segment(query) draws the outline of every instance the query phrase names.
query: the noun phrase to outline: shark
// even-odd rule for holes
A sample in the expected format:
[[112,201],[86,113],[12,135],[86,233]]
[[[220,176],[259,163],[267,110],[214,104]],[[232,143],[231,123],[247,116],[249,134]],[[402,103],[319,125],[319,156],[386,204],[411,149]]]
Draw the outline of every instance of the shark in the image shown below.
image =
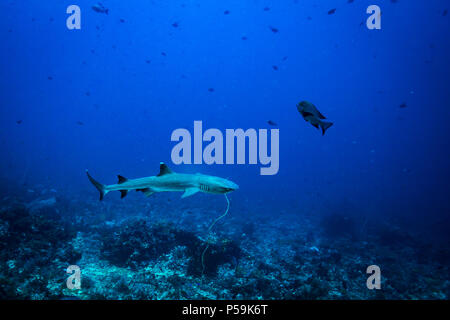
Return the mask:
[[86,170],[87,177],[100,193],[100,202],[106,194],[112,191],[120,191],[122,199],[124,198],[130,190],[135,190],[142,193],[148,197],[157,192],[184,192],[182,198],[188,197],[200,192],[214,194],[226,194],[238,189],[240,187],[233,182],[224,178],[208,175],[198,173],[194,174],[186,174],[173,172],[164,162],[160,162],[160,171],[158,175],[134,179],[128,179],[118,174],[118,184],[104,185],[97,181],[89,174],[88,170]]

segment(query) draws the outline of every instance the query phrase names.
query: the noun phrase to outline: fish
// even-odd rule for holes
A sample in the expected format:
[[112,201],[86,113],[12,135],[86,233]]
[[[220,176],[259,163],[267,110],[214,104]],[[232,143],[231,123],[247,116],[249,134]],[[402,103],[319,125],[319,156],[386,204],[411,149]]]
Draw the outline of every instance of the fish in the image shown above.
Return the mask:
[[319,129],[319,125],[321,127],[322,131],[322,135],[324,135],[327,129],[333,125],[333,122],[327,122],[322,119],[326,119],[315,106],[311,103],[307,101],[301,101],[301,102],[297,104],[297,109],[304,119],[318,129]]
[[199,173],[195,174],[190,174],[174,173],[164,162],[160,162],[160,170],[159,175],[135,179],[128,179],[119,175],[117,184],[107,185],[101,184],[92,177],[86,169],[86,173],[89,180],[96,188],[100,194],[100,202],[106,194],[112,191],[120,191],[122,199],[124,198],[130,190],[135,190],[142,193],[148,197],[157,192],[183,192],[182,199],[200,192],[214,194],[225,194],[240,189],[238,185],[231,181],[220,177],[205,175]]
[[271,26],[269,26],[269,28],[273,33],[277,33],[280,31],[276,28]]
[[328,15],[334,14],[336,12],[336,8],[334,8],[328,11]]
[[267,123],[272,126],[278,126],[277,123],[271,120],[268,120]]
[[109,10],[109,9],[105,7],[100,2],[98,3],[97,4],[92,6],[92,8],[95,12],[99,13],[103,13],[108,14]]

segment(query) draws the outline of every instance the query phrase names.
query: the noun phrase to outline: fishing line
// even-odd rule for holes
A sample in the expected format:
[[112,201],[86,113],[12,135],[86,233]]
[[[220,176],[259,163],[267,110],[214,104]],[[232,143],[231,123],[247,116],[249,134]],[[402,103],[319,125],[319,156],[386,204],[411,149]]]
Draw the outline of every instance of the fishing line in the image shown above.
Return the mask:
[[225,217],[228,213],[230,205],[230,202],[226,194],[224,194],[225,198],[227,202],[227,208],[224,214],[217,218],[211,225],[208,229],[208,233],[209,233],[207,240],[207,245],[203,251],[201,256],[202,268],[202,276],[204,273],[205,268],[204,261],[204,256],[206,252],[209,247],[209,241],[211,233],[210,232],[212,228],[216,223],[216,222]]

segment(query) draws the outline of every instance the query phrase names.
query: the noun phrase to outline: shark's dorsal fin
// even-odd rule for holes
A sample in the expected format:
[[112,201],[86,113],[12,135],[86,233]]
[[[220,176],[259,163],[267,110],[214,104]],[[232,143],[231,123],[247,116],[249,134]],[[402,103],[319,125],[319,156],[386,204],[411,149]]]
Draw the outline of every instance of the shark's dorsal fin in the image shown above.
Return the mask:
[[121,184],[127,181],[128,181],[128,179],[120,175],[118,175],[118,184]]
[[173,173],[171,169],[163,162],[161,162],[160,165],[160,171],[158,175],[156,176],[162,176],[167,174],[171,174]]

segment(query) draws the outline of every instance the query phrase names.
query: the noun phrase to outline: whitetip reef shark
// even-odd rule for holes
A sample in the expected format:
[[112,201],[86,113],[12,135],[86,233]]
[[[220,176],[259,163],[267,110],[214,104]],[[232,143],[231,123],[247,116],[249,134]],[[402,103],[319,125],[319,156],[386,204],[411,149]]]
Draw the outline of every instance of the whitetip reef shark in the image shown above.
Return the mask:
[[214,176],[199,174],[183,174],[173,172],[165,163],[160,162],[160,171],[157,176],[153,176],[135,179],[127,179],[119,175],[117,184],[108,185],[104,185],[95,180],[86,169],[86,174],[91,182],[97,189],[100,193],[100,200],[102,200],[107,193],[111,191],[121,191],[121,198],[124,198],[130,190],[136,190],[144,193],[147,197],[157,192],[174,192],[172,191],[184,192],[182,198],[190,196],[198,192],[217,194],[226,194],[239,188],[238,185],[226,179]]

